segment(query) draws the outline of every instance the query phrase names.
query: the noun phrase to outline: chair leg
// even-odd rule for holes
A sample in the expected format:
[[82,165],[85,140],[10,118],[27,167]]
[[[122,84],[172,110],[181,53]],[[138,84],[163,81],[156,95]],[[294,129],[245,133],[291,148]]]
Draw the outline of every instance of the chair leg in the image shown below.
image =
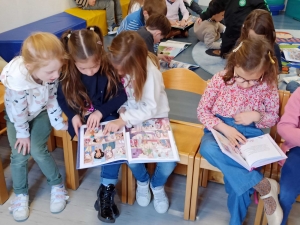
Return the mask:
[[200,165],[200,156],[196,155],[194,162],[193,176],[192,185],[192,191],[190,209],[190,217],[189,219],[193,221],[196,219],[197,200],[198,198],[199,181]]
[[193,179],[194,161],[194,155],[189,155],[187,169],[186,187],[185,197],[184,212],[184,218],[185,220],[189,220],[190,214],[191,199],[192,189]]
[[262,200],[260,198],[259,201],[256,212],[255,220],[254,225],[261,225],[261,222],[264,215],[264,204]]
[[0,158],[0,203],[1,205],[5,203],[8,199],[9,198],[8,191],[6,185],[5,177],[4,176],[4,172],[2,164],[2,160]]
[[128,183],[127,178],[128,170],[127,166],[128,167],[126,163],[123,163],[122,166],[122,176],[121,181],[122,187],[121,202],[126,204],[127,202],[127,185],[128,187],[127,181]]
[[129,167],[127,166],[128,170],[127,168],[128,173],[127,171],[128,185],[128,195],[127,193],[128,200],[128,204],[133,205],[135,201],[135,199],[136,181]]
[[47,145],[48,147],[48,151],[52,152],[53,151],[54,151],[56,147],[56,143],[55,138],[53,134],[53,128],[48,139]]
[[202,182],[201,186],[206,188],[207,186],[208,180],[208,176],[209,170],[205,169],[203,169],[202,174]]

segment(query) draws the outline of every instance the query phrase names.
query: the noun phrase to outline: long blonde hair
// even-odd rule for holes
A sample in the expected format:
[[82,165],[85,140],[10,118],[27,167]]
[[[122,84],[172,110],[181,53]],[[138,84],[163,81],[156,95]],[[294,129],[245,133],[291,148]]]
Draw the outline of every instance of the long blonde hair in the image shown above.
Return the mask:
[[25,64],[30,64],[30,69],[29,74],[36,70],[47,65],[49,61],[55,59],[59,60],[62,64],[66,63],[67,55],[62,44],[58,38],[54,35],[50,33],[44,32],[36,32],[27,37],[23,43],[21,50],[21,55],[23,58]]
[[139,34],[134,31],[123,31],[117,36],[113,40],[111,44],[108,48],[109,52],[109,57],[111,61],[114,66],[118,65],[119,68],[126,74],[130,75],[131,79],[134,79],[133,85],[135,96],[135,100],[137,101],[141,100],[144,86],[147,78],[147,58],[149,57],[154,64],[159,68],[159,62],[157,57],[153,54],[149,52],[146,45],[144,41]]

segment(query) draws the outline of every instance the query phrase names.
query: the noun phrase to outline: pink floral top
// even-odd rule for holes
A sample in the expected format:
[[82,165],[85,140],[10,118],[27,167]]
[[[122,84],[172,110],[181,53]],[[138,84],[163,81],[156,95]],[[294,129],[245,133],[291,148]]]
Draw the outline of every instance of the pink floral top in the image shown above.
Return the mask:
[[278,114],[279,110],[279,98],[277,86],[272,87],[264,83],[247,88],[241,88],[235,83],[231,85],[226,85],[222,78],[226,72],[225,70],[214,75],[200,101],[197,110],[197,115],[200,122],[206,126],[209,130],[221,122],[221,120],[214,115],[218,115],[231,118],[238,113],[249,111],[257,111],[261,113],[263,117],[259,123],[255,123],[257,128],[269,128],[276,124],[279,118]]

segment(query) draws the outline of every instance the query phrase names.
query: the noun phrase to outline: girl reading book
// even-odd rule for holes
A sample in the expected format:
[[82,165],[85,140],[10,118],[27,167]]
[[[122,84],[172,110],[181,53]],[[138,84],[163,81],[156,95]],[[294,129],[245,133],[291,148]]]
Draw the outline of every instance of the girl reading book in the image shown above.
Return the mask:
[[221,170],[224,175],[225,189],[228,194],[228,208],[231,214],[230,225],[242,224],[247,213],[247,209],[251,202],[251,195],[255,189],[261,196],[264,202],[268,223],[274,225],[280,225],[282,218],[282,210],[278,202],[278,196],[279,188],[278,183],[274,180],[266,178],[257,170],[249,171],[238,163],[222,153],[213,135],[210,130],[213,128],[221,133],[230,141],[232,145],[238,147],[246,142],[246,138],[256,137],[264,134],[260,128],[268,128],[276,124],[278,120],[279,100],[277,85],[278,64],[275,56],[273,48],[267,40],[263,39],[249,39],[240,43],[229,55],[225,70],[214,75],[200,101],[197,111],[198,119],[206,126],[200,148],[200,154],[210,163]]
[[[97,27],[89,27],[86,29],[64,32],[61,39],[68,54],[69,58],[67,65],[63,68],[61,80],[58,90],[57,96],[59,104],[68,118],[68,131],[72,139],[78,133],[79,127],[85,122],[91,135],[91,139],[95,139],[95,131],[98,131],[100,121],[106,121],[118,118],[117,110],[127,99],[126,94],[122,85],[119,81],[119,78],[111,65],[103,48],[103,36],[101,30]],[[100,180],[100,186],[97,193],[98,198],[95,204],[95,209],[98,210],[98,217],[101,221],[113,223],[119,214],[118,209],[114,202],[115,185],[117,181],[120,164],[102,166]]]
[[[136,32],[130,31],[124,31],[114,38],[109,49],[109,55],[113,65],[118,72],[121,78],[127,94],[128,100],[119,110],[120,115],[119,119],[108,123],[103,132],[114,132],[126,125],[128,127],[139,124],[151,118],[159,118],[168,117],[169,107],[167,96],[164,88],[162,75],[158,67],[159,63],[155,55],[149,52],[144,41]],[[155,210],[159,213],[164,213],[168,210],[169,202],[164,190],[164,186],[169,176],[172,172],[177,163],[174,162],[161,162],[157,164],[154,174],[151,179],[146,169],[144,164],[129,164],[133,174],[137,180],[136,201],[141,206],[146,206],[150,203],[151,195],[149,188],[149,183],[154,197],[154,204]]]

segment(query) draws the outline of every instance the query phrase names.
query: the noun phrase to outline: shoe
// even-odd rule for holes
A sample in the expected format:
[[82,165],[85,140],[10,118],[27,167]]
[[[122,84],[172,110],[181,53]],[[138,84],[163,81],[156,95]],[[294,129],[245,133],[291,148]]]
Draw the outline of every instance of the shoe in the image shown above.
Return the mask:
[[11,211],[13,215],[13,219],[14,217],[15,221],[20,222],[26,220],[29,216],[29,196],[26,194],[19,194],[15,196],[14,200],[11,201],[11,206],[9,207],[10,213]]
[[149,187],[149,181],[148,179],[147,184],[143,184],[142,182],[137,181],[136,198],[137,203],[141,206],[144,207],[148,206],[151,200],[151,195]]
[[276,208],[273,214],[269,215],[266,214],[267,220],[268,220],[268,224],[273,225],[280,225],[282,221],[283,217],[283,212],[278,200],[278,195],[280,191],[280,187],[278,183],[275,180],[267,178],[271,186],[271,188],[270,192],[266,195],[260,197],[261,199],[265,199],[269,197],[273,197],[276,203]]
[[114,23],[113,22],[112,27],[111,25],[108,29],[108,35],[112,35],[116,34],[119,27],[120,26],[118,26]]
[[169,201],[164,189],[164,186],[160,186],[160,187],[151,188],[154,198],[154,206],[155,210],[159,213],[163,213],[167,212],[167,211],[169,207]]
[[62,185],[58,185],[52,186],[51,193],[50,209],[51,213],[59,213],[65,209],[66,205],[66,200],[70,199],[68,198],[70,197],[66,195],[69,193],[65,190],[65,188],[64,184],[60,184]]
[[[119,217],[120,214],[118,209],[117,206],[114,201],[114,196],[112,199],[113,203],[112,206],[112,210],[114,214],[114,216],[115,218]],[[100,206],[100,202],[97,200],[96,199],[94,206],[95,210],[98,211],[99,211]],[[97,197],[99,196],[101,187],[100,185],[97,191]]]
[[114,223],[116,218],[119,216],[119,211],[117,207],[114,202],[115,188],[116,187],[112,184],[107,185],[109,186],[103,186],[105,185],[101,184],[97,193],[98,194],[98,198],[94,205],[94,207],[98,212],[98,219],[103,222],[110,223]]

